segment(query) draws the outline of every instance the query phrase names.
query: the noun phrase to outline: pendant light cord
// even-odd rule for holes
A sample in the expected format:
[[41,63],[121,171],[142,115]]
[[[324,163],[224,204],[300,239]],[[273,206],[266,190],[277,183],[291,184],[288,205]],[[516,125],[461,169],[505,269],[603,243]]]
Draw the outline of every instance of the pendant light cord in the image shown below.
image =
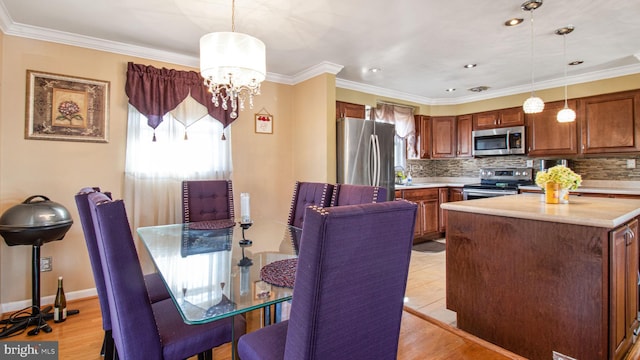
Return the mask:
[[231,16],[232,24],[232,32],[235,32],[235,0],[232,0],[232,18]]
[[566,48],[566,34],[563,34],[563,48],[564,76],[564,83],[565,81],[564,88],[565,108],[569,107],[568,106],[567,95],[568,97],[567,90],[568,85],[567,74],[567,69]]
[[534,26],[534,22],[533,15],[534,9],[530,9],[531,17],[530,23],[531,27],[530,32],[531,40],[531,96],[534,97]]

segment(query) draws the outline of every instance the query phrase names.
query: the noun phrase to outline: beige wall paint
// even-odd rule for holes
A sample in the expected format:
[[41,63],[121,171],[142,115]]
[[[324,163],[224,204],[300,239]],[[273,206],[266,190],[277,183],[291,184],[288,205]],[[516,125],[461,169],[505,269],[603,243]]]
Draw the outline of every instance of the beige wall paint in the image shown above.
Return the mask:
[[[294,173],[294,180],[316,182],[335,182],[335,103],[335,92],[331,85],[335,86],[335,75],[323,74],[294,85],[294,118],[292,123],[293,129],[292,150]],[[333,111],[329,110],[330,105],[334,107]],[[333,103],[328,102],[333,99]]]
[[[1,44],[0,77],[3,85],[0,92],[0,105],[11,104],[0,108],[0,213],[31,195],[42,194],[63,205],[71,212],[74,224],[63,240],[48,243],[41,248],[42,256],[53,256],[53,272],[41,273],[41,296],[54,295],[57,275],[65,276],[65,291],[70,292],[94,288],[94,284],[73,196],[83,186],[99,186],[114,193],[114,197],[121,198],[123,189],[127,109],[127,97],[124,92],[127,61],[156,66],[185,70],[198,70],[177,65],[52,43],[3,35]],[[247,108],[232,125],[233,173],[234,193],[249,192],[252,198],[252,216],[286,220],[293,181],[294,168],[291,159],[292,141],[292,86],[264,82],[261,95],[256,98],[253,110]],[[24,140],[26,69],[110,81],[110,106],[109,143],[103,144],[77,142]],[[0,246],[0,304],[31,299],[31,248],[27,246],[7,246],[3,240]],[[254,114],[263,108],[274,115],[274,135],[256,134],[254,130]]]

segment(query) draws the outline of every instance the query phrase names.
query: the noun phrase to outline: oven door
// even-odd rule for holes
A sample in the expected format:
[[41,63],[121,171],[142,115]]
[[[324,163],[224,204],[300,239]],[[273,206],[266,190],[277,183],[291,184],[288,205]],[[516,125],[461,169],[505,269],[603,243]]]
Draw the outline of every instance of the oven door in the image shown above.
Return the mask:
[[518,193],[518,190],[493,189],[473,189],[471,188],[467,189],[463,188],[463,200],[469,200],[485,198],[493,197],[510,195],[514,195]]

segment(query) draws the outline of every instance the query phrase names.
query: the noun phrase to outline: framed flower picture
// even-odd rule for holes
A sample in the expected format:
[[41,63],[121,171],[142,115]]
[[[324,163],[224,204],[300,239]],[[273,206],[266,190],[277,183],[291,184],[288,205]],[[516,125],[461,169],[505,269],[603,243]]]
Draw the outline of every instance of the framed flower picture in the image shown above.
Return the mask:
[[27,70],[27,88],[25,134],[25,139],[78,141],[91,142],[108,142],[109,81],[105,81]]
[[259,113],[255,115],[255,133],[273,134],[273,115],[266,113]]

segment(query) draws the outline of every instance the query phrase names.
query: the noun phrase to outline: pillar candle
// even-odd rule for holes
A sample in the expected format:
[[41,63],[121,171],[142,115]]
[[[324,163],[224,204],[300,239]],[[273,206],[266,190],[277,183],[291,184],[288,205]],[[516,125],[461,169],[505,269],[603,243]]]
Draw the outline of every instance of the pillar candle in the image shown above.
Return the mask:
[[250,197],[249,193],[241,193],[241,222],[244,223],[249,223],[251,222],[250,211]]

